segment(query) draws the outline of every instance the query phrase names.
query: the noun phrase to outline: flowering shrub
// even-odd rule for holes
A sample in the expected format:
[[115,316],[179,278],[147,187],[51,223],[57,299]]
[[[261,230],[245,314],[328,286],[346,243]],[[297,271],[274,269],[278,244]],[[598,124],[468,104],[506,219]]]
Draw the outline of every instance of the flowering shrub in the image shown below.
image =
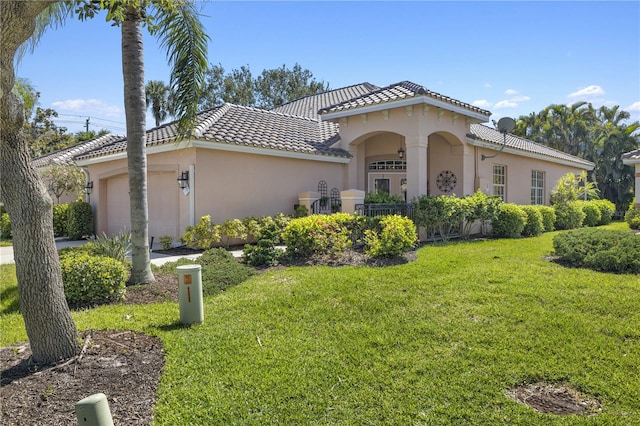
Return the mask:
[[365,253],[373,257],[397,257],[413,248],[417,240],[416,226],[410,218],[397,215],[385,216],[380,220],[379,224],[381,228],[380,233],[373,229],[369,229],[365,231]]
[[123,263],[109,257],[103,256],[90,255],[87,253],[69,252],[60,256],[60,262],[64,287],[65,297],[70,305],[83,306],[111,302],[125,297],[125,283],[127,276],[126,269]]
[[201,216],[199,223],[194,226],[187,226],[185,232],[181,237],[181,241],[188,247],[194,249],[208,249],[221,240],[220,233],[220,226],[213,223],[212,224],[210,215]]

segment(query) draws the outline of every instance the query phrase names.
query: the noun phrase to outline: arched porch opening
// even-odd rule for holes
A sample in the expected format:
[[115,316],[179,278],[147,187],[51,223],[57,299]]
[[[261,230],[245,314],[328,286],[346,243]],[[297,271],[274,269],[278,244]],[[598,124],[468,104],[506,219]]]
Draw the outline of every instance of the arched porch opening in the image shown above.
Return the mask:
[[428,195],[445,195],[455,194],[459,196],[465,195],[465,159],[465,144],[455,135],[449,132],[443,131],[437,131],[429,135],[428,140],[427,156],[428,184]]

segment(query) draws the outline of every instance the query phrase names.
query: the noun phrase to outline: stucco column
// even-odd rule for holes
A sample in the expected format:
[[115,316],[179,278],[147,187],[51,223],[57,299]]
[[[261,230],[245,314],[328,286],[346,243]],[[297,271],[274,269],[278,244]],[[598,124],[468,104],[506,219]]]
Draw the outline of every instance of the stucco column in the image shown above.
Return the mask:
[[414,197],[427,194],[428,190],[427,149],[427,138],[413,137],[405,137],[407,151],[406,155],[407,167],[407,200],[409,201]]
[[340,192],[341,200],[341,209],[342,213],[354,214],[356,210],[355,209],[356,204],[363,204],[365,196],[365,191],[354,189],[350,189]]

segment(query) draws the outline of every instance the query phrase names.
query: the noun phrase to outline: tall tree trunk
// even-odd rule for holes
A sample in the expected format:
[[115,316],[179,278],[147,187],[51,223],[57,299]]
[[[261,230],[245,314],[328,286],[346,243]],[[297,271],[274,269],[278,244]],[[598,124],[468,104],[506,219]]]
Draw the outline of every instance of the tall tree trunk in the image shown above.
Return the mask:
[[132,268],[130,282],[139,284],[152,283],[155,279],[151,271],[150,263],[148,223],[146,147],[146,111],[143,50],[143,43],[139,11],[133,7],[127,6],[126,16],[122,26],[122,60],[124,84],[124,97],[127,132],[127,147],[129,186],[132,251]]
[[65,299],[61,271],[55,244],[53,226],[52,201],[37,172],[32,166],[23,130],[24,112],[22,103],[11,91],[15,80],[14,57],[17,49],[34,31],[35,17],[52,2],[20,1],[10,1],[2,0],[0,4],[1,47],[0,52],[1,89],[0,96],[1,142],[0,146],[1,162],[0,199],[4,203],[11,220],[20,305],[35,362],[48,363],[72,357],[80,351],[77,331]]

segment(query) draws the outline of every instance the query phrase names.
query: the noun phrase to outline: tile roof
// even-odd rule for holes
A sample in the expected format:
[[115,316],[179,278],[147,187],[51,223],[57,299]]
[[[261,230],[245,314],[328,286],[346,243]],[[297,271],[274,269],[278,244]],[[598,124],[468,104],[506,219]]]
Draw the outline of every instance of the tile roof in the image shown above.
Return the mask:
[[[193,139],[223,144],[302,153],[321,156],[350,157],[347,151],[330,147],[339,140],[338,127],[335,123],[323,122],[315,119],[231,104],[225,104],[218,107],[199,113]],[[176,138],[176,124],[173,122],[151,129],[147,133],[147,147],[172,143]],[[79,155],[78,159],[92,158],[126,151],[126,138],[111,144],[102,146],[90,152]]]
[[[584,166],[594,168],[594,163],[532,141],[512,134],[507,134],[506,139],[506,147],[512,148],[517,150],[545,156],[561,160],[580,164]],[[480,124],[470,124],[471,135],[467,135],[474,139],[480,139],[484,141],[502,145],[504,140],[503,134],[497,130]]]
[[320,114],[324,114],[344,111],[396,101],[405,99],[416,98],[420,96],[425,96],[432,99],[450,104],[455,107],[459,107],[478,114],[490,116],[490,112],[429,90],[422,86],[408,81],[404,81],[382,88],[378,89],[349,100],[322,108]]
[[381,88],[367,82],[329,91],[320,94],[312,95],[298,99],[273,109],[272,111],[293,115],[319,119],[319,111],[324,108],[344,102],[370,93]]
[[622,154],[621,158],[624,160],[629,160],[634,163],[639,162],[640,162],[640,148],[636,150],[632,151]]
[[119,140],[123,140],[125,136],[109,134],[90,140],[81,142],[73,146],[66,148],[44,155],[33,160],[32,163],[34,167],[43,167],[52,163],[67,164],[71,164],[76,157],[93,150],[113,143]]

